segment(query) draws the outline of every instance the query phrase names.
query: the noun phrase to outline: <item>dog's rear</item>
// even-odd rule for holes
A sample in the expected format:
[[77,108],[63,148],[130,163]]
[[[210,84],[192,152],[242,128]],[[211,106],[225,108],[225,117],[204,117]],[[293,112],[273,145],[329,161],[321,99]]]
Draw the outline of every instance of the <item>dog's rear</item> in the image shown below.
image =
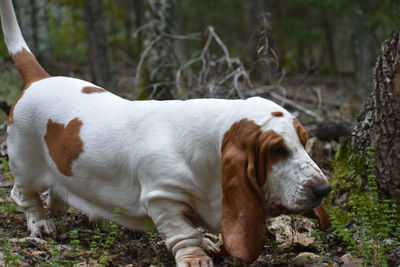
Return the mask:
[[[24,88],[11,110],[8,122],[8,147],[10,158],[10,165],[13,171],[15,178],[14,186],[12,192],[12,198],[19,206],[23,208],[27,218],[28,228],[32,236],[41,236],[42,233],[51,234],[55,234],[55,227],[53,222],[48,219],[44,212],[40,198],[38,193],[45,189],[41,179],[37,178],[46,174],[38,173],[41,164],[43,164],[40,145],[38,142],[29,139],[33,138],[17,128],[27,124],[22,121],[14,123],[14,110],[27,88],[33,83],[51,77],[41,66],[31,52],[22,35],[15,15],[11,0],[0,0],[0,12],[4,37],[9,53],[13,60],[24,82]],[[29,188],[26,184],[30,184]]]
[[[136,198],[132,197],[127,200],[123,197],[115,197],[110,200],[109,191],[116,191],[123,196],[127,190],[131,193],[139,187],[120,173],[121,178],[118,182],[114,177],[120,165],[116,166],[110,159],[90,169],[100,154],[112,158],[125,157],[122,153],[123,148],[115,149],[123,143],[114,143],[121,135],[121,129],[127,122],[129,115],[125,115],[129,101],[120,98],[86,81],[67,77],[51,77],[42,67],[35,58],[24,40],[17,22],[11,0],[0,0],[0,13],[5,41],[10,54],[24,81],[24,87],[13,107],[9,117],[8,134],[8,152],[10,160],[9,164],[14,176],[14,186],[11,192],[11,197],[25,212],[28,228],[32,236],[40,237],[44,234],[55,234],[55,226],[51,219],[46,216],[39,194],[48,189],[48,206],[51,213],[58,215],[64,211],[67,203],[91,216],[111,218],[115,207],[128,207],[121,212],[120,223],[129,226],[137,223],[139,229],[143,227],[142,218],[144,217],[142,208],[134,205]],[[80,172],[74,170],[78,157],[82,159]],[[84,150],[82,136],[93,137],[92,141],[87,142]],[[98,184],[97,190],[88,190],[93,180]],[[138,222],[129,217],[133,212],[140,217]],[[84,121],[94,125],[85,128]],[[140,197],[140,193],[135,192],[134,196]],[[114,119],[119,115],[119,121]],[[111,151],[108,147],[116,148]],[[75,179],[71,180],[72,175]]]

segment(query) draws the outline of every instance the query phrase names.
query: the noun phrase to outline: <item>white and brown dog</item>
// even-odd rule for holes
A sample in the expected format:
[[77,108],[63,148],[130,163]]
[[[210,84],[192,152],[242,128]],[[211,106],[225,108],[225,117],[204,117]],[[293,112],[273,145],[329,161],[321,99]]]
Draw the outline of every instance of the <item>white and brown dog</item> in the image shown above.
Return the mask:
[[275,103],[258,97],[242,100],[199,99],[183,101],[128,101],[86,81],[67,77],[51,77],[39,64],[31,53],[21,34],[12,5],[11,0],[0,0],[0,11],[4,36],[10,54],[26,85],[9,115],[8,136],[8,149],[11,167],[15,180],[11,194],[12,198],[25,212],[29,231],[34,236],[55,233],[55,226],[45,214],[39,193],[50,190],[49,209],[57,214],[67,204],[93,217],[112,219],[116,206],[120,211],[119,224],[132,229],[145,229],[146,222],[152,222],[165,237],[167,246],[174,255],[178,266],[212,266],[212,261],[206,253],[218,253],[218,249],[209,239],[203,239],[196,226],[201,226],[215,233],[221,232],[225,249],[231,255],[245,262],[252,262],[261,252],[265,239],[265,217],[284,212],[300,212],[313,208],[322,223],[326,225],[326,215],[319,203],[332,190],[325,176],[304,150],[307,132],[290,113]]

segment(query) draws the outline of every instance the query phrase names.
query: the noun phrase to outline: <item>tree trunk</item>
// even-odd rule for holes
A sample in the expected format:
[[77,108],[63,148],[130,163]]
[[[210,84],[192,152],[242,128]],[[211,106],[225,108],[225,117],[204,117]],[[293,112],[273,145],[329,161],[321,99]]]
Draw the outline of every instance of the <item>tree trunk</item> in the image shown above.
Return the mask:
[[175,74],[176,62],[173,39],[166,37],[164,37],[174,33],[175,25],[175,0],[152,0],[148,2],[149,6],[149,12],[145,12],[147,23],[152,22],[153,24],[153,28],[145,31],[146,37],[145,44],[150,42],[159,36],[164,36],[154,47],[150,52],[147,63],[147,67],[150,78],[150,83],[158,83],[162,84],[156,88],[158,89],[148,93],[150,98],[164,100],[173,98],[172,93],[173,87],[167,84],[175,81]]
[[250,1],[244,1],[244,6],[245,20],[247,24],[247,29],[249,30],[248,35],[249,40],[247,47],[247,54],[249,57],[250,64],[258,59],[257,51],[257,47],[259,39],[259,36],[257,36],[257,33],[263,25],[263,17],[266,10],[268,1],[258,0],[254,0]]
[[373,84],[372,78],[374,59],[374,38],[371,30],[368,26],[368,22],[365,16],[361,10],[355,9],[353,16],[352,26],[353,24],[352,48],[355,71],[355,75],[358,89],[358,94],[362,97],[366,97],[369,93]]
[[334,45],[334,29],[327,12],[326,8],[323,8],[322,12],[323,12],[322,26],[323,26],[325,34],[325,39],[327,47],[327,50],[329,58],[331,73],[335,73],[337,72],[336,61]]
[[102,1],[96,0],[84,0],[84,15],[86,31],[86,34],[88,42],[88,48],[90,69],[93,81],[97,84],[106,87],[112,82],[110,68],[108,57],[107,48],[107,39],[103,19],[103,10]]
[[[142,26],[143,22],[143,5],[142,0],[133,0],[134,9],[135,19],[135,30],[139,29]],[[137,45],[137,49],[134,54],[138,54],[142,51],[143,47],[143,36],[142,32],[139,32],[136,39],[137,42],[136,47]]]
[[48,9],[47,0],[19,0],[14,2],[15,6],[18,17],[19,23],[25,39],[35,56],[44,67],[48,66],[52,55],[51,49],[49,41],[49,32]]
[[[269,55],[270,51],[267,50],[265,55],[262,54],[258,55],[258,49],[260,45],[264,45],[266,41],[265,40],[269,35],[268,30],[271,30],[269,25],[270,21],[270,17],[267,11],[269,1],[265,0],[253,0],[251,1],[244,1],[243,6],[244,7],[245,21],[247,25],[247,35],[248,41],[246,45],[246,55],[245,59],[250,67],[253,64],[259,59],[264,56]],[[270,79],[269,73],[263,68],[255,67],[252,73],[255,77],[260,78],[268,83],[270,82],[269,77]]]
[[365,103],[363,109],[358,118],[358,124],[352,133],[351,142],[352,148],[366,155],[369,147],[374,147],[374,152],[377,183],[385,198],[390,198],[400,203],[400,170],[399,166],[400,162],[400,44],[399,33],[393,33],[390,39],[385,41],[382,46],[382,54],[378,57],[374,72],[374,90],[370,97]]

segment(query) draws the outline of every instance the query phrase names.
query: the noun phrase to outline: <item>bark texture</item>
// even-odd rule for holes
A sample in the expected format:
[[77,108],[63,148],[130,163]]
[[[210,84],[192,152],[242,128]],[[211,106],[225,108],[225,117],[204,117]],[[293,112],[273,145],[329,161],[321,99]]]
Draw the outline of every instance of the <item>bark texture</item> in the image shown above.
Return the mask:
[[373,146],[375,149],[377,183],[383,194],[383,197],[393,199],[400,203],[400,97],[400,47],[399,32],[394,32],[391,37],[382,44],[382,51],[377,60],[374,72],[374,90],[370,97],[364,104],[364,106],[358,118],[358,122],[351,136],[351,144],[354,149],[366,154],[369,146]]
[[144,43],[146,47],[159,36],[163,37],[160,41],[156,43],[151,51],[150,51],[147,63],[147,70],[149,74],[149,79],[151,83],[159,83],[160,85],[157,90],[150,92],[150,98],[155,99],[164,100],[173,99],[172,92],[173,88],[167,84],[175,80],[175,74],[176,62],[174,46],[175,45],[173,39],[166,37],[174,33],[175,25],[175,14],[176,0],[152,0],[148,2],[148,12],[145,13],[145,20],[153,25],[150,29],[146,31]]
[[357,84],[358,90],[358,94],[362,97],[368,96],[369,91],[373,83],[372,79],[373,67],[375,56],[374,52],[375,45],[374,38],[372,34],[373,31],[369,25],[370,23],[361,10],[355,9],[353,13],[353,17],[352,26],[353,30],[352,41],[352,49],[353,57],[355,68],[355,76]]

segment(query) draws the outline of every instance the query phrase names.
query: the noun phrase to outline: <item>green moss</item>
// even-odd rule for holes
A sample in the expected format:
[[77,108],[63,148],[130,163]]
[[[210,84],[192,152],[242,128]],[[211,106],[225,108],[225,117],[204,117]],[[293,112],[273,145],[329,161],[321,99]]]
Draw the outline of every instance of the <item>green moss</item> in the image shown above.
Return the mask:
[[350,148],[341,145],[341,147],[332,161],[332,168],[331,179],[330,181],[336,192],[351,191],[357,190],[362,182],[362,176],[366,173],[365,159],[359,156],[355,156],[355,155]]
[[[400,218],[397,213],[395,204],[388,200],[384,200],[380,199],[375,174],[375,156],[373,147],[369,148],[367,155],[361,156],[350,148],[342,145],[332,161],[331,183],[333,187],[333,192],[328,199],[323,202],[330,214],[332,225],[332,229],[344,243],[349,251],[356,257],[362,257],[365,264],[379,264],[383,266],[387,266],[385,255],[387,250],[393,247],[400,239],[396,232],[400,225]],[[341,207],[333,206],[338,197],[343,197],[345,194],[349,197],[342,199]],[[387,244],[387,240],[391,240],[391,244]],[[347,198],[347,202],[342,200]]]
[[334,206],[331,206],[329,212],[335,219],[345,225],[349,224],[352,218],[349,213],[350,212],[344,211],[344,210]]

